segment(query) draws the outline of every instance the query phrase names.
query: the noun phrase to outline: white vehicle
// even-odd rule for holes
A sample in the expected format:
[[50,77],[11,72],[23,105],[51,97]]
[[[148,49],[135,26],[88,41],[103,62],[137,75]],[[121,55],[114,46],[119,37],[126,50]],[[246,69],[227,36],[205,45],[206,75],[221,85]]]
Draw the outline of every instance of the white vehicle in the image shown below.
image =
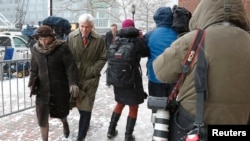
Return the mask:
[[30,58],[31,56],[30,48],[27,47],[27,41],[25,40],[21,37],[17,35],[14,35],[6,33],[1,33],[0,31],[0,55],[1,55],[3,59],[1,60],[12,60],[23,59]]

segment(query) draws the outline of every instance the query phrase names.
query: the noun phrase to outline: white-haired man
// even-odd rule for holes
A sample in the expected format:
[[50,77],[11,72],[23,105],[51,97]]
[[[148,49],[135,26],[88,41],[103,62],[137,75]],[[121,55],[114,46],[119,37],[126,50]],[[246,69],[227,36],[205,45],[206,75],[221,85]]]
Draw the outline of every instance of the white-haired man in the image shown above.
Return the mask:
[[67,41],[70,48],[72,52],[78,66],[79,72],[79,87],[80,91],[79,95],[77,99],[77,107],[79,111],[80,117],[79,124],[79,128],[77,141],[84,141],[89,127],[91,117],[91,113],[93,108],[95,97],[99,82],[100,77],[100,73],[105,64],[107,60],[107,56],[106,51],[105,42],[102,36],[98,34],[94,29],[93,31],[94,25],[94,19],[92,15],[88,14],[82,14],[78,20],[79,28],[71,32],[68,37]]

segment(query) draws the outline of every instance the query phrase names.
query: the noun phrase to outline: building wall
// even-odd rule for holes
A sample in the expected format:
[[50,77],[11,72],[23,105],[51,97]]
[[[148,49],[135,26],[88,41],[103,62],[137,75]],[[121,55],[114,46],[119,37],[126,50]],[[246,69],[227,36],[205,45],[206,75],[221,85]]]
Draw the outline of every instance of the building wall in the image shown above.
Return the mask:
[[[79,16],[84,13],[87,13],[88,9],[86,5],[86,4],[88,0],[75,0],[73,4],[71,0],[54,0],[52,1],[52,5],[49,5],[48,0],[23,0],[19,0],[20,2],[18,5],[17,0],[0,0],[0,12],[7,20],[15,26],[16,22],[17,17],[16,15],[18,6],[22,5],[24,6],[19,8],[23,11],[27,10],[26,14],[25,15],[25,19],[23,25],[25,26],[26,24],[38,26],[44,19],[51,15],[54,16],[61,17],[67,19],[74,26],[72,29],[76,28],[75,25],[77,23],[78,19]],[[110,8],[104,8],[106,7],[102,8],[96,8],[91,12],[92,14],[95,18],[95,27],[101,34],[105,34],[106,32],[110,30],[110,25],[113,23],[118,23],[121,21],[119,21],[108,14],[108,13],[112,13],[113,17],[118,17],[119,15],[119,9],[114,7]],[[9,25],[8,27],[6,26],[0,20],[0,29],[2,29],[2,25],[3,26],[9,29]],[[52,8],[52,11],[49,11],[50,8]],[[28,5],[25,4],[28,1]],[[16,27],[14,26],[13,26],[14,29]],[[1,14],[0,17],[1,19]]]
[[[193,14],[193,12],[200,1],[201,0],[178,0],[178,5],[181,6],[185,7],[186,8],[192,12]],[[248,17],[249,20],[250,18],[250,0],[242,0],[244,4],[244,6],[246,10]]]
[[[0,0],[0,13],[6,17],[11,23],[16,24],[18,18],[23,18],[21,17],[17,17],[17,13],[18,5],[22,15],[26,15],[25,16],[24,26],[25,24],[34,25],[38,25],[38,22],[48,16],[48,2],[44,0],[29,0],[27,8],[27,1],[23,0],[18,1],[19,3],[18,2],[17,4],[17,0],[8,0],[10,1],[4,0]],[[27,11],[27,12],[24,11],[28,10]]]
[[243,0],[245,9],[246,9],[247,13],[248,19],[250,19],[250,1],[248,0]]
[[186,8],[193,13],[193,12],[200,1],[201,0],[179,0],[178,3],[178,5]]

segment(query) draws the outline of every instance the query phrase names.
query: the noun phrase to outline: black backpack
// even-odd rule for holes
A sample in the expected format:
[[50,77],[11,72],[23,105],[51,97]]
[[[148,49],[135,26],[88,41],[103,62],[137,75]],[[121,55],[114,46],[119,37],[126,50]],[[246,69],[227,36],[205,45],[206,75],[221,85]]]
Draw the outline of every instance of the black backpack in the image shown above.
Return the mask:
[[187,8],[176,6],[178,5],[174,5],[173,10],[173,21],[172,28],[179,34],[181,34],[189,31],[189,22],[192,16],[191,12],[186,9]]
[[112,85],[118,87],[131,87],[135,86],[135,68],[138,67],[137,55],[136,54],[134,42],[137,39],[126,38],[122,38],[118,37],[113,44],[111,44],[108,50],[108,64],[106,73],[107,75],[107,83],[108,85]]

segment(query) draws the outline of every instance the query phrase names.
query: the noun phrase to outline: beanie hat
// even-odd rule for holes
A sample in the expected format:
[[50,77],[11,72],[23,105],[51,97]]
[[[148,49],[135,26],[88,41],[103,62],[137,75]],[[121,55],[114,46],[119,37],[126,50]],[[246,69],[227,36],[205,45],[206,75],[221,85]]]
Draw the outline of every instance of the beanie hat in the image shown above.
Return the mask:
[[122,28],[131,27],[135,27],[134,22],[134,21],[130,19],[127,19],[123,21],[122,24]]
[[53,36],[51,37],[55,36],[55,32],[54,34],[53,31],[51,27],[46,25],[43,25],[39,27],[36,32],[32,37],[36,39],[38,39],[38,37],[46,37]]

